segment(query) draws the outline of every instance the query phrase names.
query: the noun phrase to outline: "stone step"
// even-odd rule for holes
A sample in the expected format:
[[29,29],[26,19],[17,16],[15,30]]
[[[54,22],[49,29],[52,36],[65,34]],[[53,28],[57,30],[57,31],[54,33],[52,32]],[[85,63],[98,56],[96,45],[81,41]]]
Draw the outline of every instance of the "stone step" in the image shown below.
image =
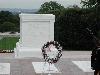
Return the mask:
[[43,58],[41,49],[35,48],[31,49],[33,48],[21,48],[17,50],[17,55],[16,53],[15,57],[23,58],[21,57],[36,57],[41,58],[42,56]]

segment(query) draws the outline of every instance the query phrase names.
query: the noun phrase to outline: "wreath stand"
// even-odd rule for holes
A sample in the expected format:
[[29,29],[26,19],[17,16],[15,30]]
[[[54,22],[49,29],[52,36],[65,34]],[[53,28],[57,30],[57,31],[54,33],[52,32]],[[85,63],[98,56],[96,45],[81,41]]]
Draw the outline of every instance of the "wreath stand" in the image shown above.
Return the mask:
[[50,75],[54,73],[62,73],[60,72],[59,71],[55,66],[54,64],[50,64],[47,62],[32,62],[32,63],[34,67],[35,73],[38,74],[42,74],[40,75],[46,74]]
[[44,59],[45,59],[45,62],[32,62],[34,69],[36,73],[37,74],[41,74],[42,75],[46,73],[46,74],[51,75],[53,73],[62,73],[60,72],[59,71],[55,66],[53,63],[57,63],[57,62],[60,58],[62,56],[61,51],[62,53],[62,48],[58,42],[54,41],[50,41],[45,44],[43,46],[41,50],[42,50],[42,54]]

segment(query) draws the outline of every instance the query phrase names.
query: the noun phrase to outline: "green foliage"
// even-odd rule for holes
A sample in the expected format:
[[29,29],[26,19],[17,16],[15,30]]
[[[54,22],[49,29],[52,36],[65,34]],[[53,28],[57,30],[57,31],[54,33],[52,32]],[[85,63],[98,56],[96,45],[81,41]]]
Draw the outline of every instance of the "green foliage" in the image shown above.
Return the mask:
[[60,4],[58,4],[58,3],[54,1],[49,1],[51,2],[46,2],[43,4],[41,6],[38,12],[38,13],[49,14],[47,13],[51,14],[50,13],[57,15],[65,8]]
[[87,10],[87,12],[85,9],[81,9],[69,8],[70,9],[66,9],[62,15],[56,20],[55,25],[55,40],[60,42],[63,46],[65,49],[78,50],[83,50],[92,49],[94,46],[93,40],[92,39],[94,38],[91,37],[86,29],[87,28],[91,28],[92,24],[90,27],[91,20],[90,22],[90,24],[88,20],[91,18],[87,15],[91,13]]
[[12,31],[10,32],[15,31],[15,24],[10,22],[4,22],[1,26],[0,32],[1,30],[1,32],[5,32]]
[[95,7],[96,3],[96,0],[81,0],[81,3],[84,5],[82,6],[88,8]]
[[95,31],[98,30],[99,30],[100,24],[99,20],[100,22],[100,9],[99,11],[100,7],[100,0],[82,0],[81,2],[83,3],[83,7],[85,7],[89,10],[91,10],[91,12],[92,13],[88,14],[89,19],[88,17],[89,20],[87,20],[91,22],[87,22],[91,25],[94,25],[92,27],[95,25],[94,29],[95,27]]
[[[48,2],[45,4],[45,3],[41,6],[40,10],[41,10],[42,14],[43,13],[46,13],[51,14],[51,13],[55,15],[56,17],[55,25],[54,29],[55,27],[54,33],[55,31],[54,36],[55,38],[54,39],[62,44],[63,48],[69,50],[90,50],[94,48],[95,46],[93,39],[93,38],[86,29],[87,28],[91,29],[95,36],[98,36],[96,37],[100,36],[100,16],[97,14],[99,14],[98,10],[91,7],[92,8],[79,8],[78,6],[74,6],[70,8],[71,7],[65,8],[62,10],[59,9],[59,11],[55,12],[56,10],[53,9],[53,12],[50,8],[50,10],[47,10],[44,8],[48,6],[47,5],[51,7],[48,3],[50,2]],[[87,0],[84,0],[86,1],[83,1],[84,4]],[[41,8],[43,8],[42,11],[41,9]],[[44,4],[46,5],[45,7],[44,5]],[[88,7],[90,7],[89,5]]]
[[82,6],[88,9],[91,9],[93,13],[94,12],[97,20],[98,19],[100,18],[100,0],[81,0],[81,3],[84,5]]
[[[86,29],[87,28],[91,29],[94,34],[94,35],[98,37],[98,35],[99,37],[98,32],[100,32],[100,18],[97,19],[97,15],[96,17],[95,12],[92,11],[94,10],[88,9],[82,9],[68,8],[70,9],[66,9],[66,10],[61,17],[58,17],[60,18],[56,20],[55,27],[56,32],[55,37],[55,41],[56,40],[60,41],[63,45],[65,49],[69,49],[76,50],[74,49],[81,50],[90,50],[94,48],[95,46],[93,39],[93,38]],[[59,25],[59,29],[57,29],[58,27]],[[56,37],[57,34],[58,37]]]
[[12,14],[11,12],[7,11],[1,11],[0,14],[0,32],[13,31],[19,31],[19,18],[18,14]]

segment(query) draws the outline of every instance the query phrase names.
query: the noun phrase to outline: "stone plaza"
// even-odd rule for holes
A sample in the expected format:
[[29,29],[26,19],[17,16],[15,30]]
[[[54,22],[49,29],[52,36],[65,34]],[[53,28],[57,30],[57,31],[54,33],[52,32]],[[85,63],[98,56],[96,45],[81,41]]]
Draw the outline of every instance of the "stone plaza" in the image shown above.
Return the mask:
[[[64,50],[63,55],[60,60],[61,61],[58,61],[55,65],[57,68],[61,73],[57,74],[51,74],[54,75],[93,75],[93,71],[91,71],[90,66],[92,64],[88,64],[87,62],[90,61],[91,51],[65,51]],[[40,74],[36,74],[32,64],[32,62],[42,62],[44,61],[42,57],[40,58],[33,57],[25,58],[14,58],[14,53],[9,54],[8,52],[8,54],[4,53],[5,54],[0,54],[0,63],[9,63],[10,65],[10,74],[1,74],[0,75],[40,75]],[[81,61],[86,62],[85,64],[83,62],[81,66],[83,67],[83,70],[80,66],[79,68],[80,65],[77,66],[74,62],[73,64],[73,61],[79,61],[77,62]],[[41,74],[43,75],[48,75],[46,74]],[[85,72],[84,70],[85,68]],[[4,72],[6,73],[6,71]]]

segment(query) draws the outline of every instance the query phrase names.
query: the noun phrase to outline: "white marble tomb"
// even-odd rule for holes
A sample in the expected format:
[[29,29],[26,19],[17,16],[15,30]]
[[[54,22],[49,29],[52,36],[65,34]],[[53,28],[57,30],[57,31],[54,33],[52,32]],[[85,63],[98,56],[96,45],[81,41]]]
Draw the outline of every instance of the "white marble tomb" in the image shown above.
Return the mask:
[[48,41],[53,40],[54,40],[54,28],[55,16],[51,14],[21,14],[19,15],[20,19],[20,37],[19,42],[16,43],[16,48],[14,49],[15,53],[15,57],[39,57],[43,56],[41,54],[41,47],[44,46],[42,45]]

